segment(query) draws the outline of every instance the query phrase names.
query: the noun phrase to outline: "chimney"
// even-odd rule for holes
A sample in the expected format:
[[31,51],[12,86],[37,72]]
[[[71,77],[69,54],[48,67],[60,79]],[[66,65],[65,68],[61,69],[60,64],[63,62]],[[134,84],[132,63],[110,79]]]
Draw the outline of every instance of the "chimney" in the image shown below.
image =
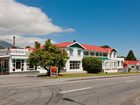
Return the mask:
[[76,42],[76,40],[73,40],[73,42]]
[[13,48],[15,48],[15,36],[13,36]]

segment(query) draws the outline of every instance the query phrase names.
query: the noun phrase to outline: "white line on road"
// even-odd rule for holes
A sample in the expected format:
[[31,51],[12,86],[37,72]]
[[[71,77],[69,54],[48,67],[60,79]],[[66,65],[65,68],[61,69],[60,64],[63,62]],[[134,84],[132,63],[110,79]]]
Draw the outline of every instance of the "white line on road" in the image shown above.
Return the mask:
[[128,83],[132,82],[135,82],[137,80],[129,80],[127,81],[123,81]]
[[73,92],[78,91],[87,90],[93,88],[91,87],[87,87],[85,88],[76,89],[65,91],[58,92],[60,93],[60,94]]

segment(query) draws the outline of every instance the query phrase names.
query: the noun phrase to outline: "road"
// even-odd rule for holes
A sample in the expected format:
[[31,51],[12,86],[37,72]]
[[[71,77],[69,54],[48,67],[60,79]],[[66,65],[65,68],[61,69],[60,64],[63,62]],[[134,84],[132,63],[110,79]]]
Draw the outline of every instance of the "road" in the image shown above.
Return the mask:
[[135,75],[137,76],[128,76],[122,77],[95,79],[78,80],[64,79],[44,79],[35,77],[15,76],[0,76],[0,105],[140,105],[140,75]]

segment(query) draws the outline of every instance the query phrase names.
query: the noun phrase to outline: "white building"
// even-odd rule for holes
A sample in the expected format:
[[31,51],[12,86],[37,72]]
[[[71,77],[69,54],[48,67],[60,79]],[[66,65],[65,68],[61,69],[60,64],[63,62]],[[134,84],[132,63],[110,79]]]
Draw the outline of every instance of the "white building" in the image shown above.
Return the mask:
[[7,73],[22,72],[34,71],[34,68],[31,68],[29,65],[27,60],[29,55],[29,51],[26,49],[21,49],[11,48],[9,49],[1,49],[0,52],[0,73],[3,74],[1,73],[6,73],[7,75]]
[[[65,49],[68,54],[69,58],[66,63],[66,65],[64,69],[67,72],[78,72],[83,71],[82,62],[83,57],[97,57],[102,60],[102,68],[104,71],[105,72],[118,72],[120,68],[121,69],[123,68],[123,64],[124,60],[123,58],[118,58],[117,55],[118,51],[112,48],[103,48],[96,46],[85,44],[81,44],[78,42],[65,42],[56,44],[54,44],[58,47],[62,49]],[[20,72],[24,72],[37,71],[33,69],[35,68],[34,67],[28,64],[28,57],[30,53],[30,50],[28,49],[15,49],[11,48],[9,49],[1,49],[0,52],[0,73],[9,73]],[[46,70],[44,70],[41,68],[36,69],[41,73],[46,73]]]
[[102,60],[102,68],[104,71],[105,72],[117,72],[121,69],[123,69],[123,66],[124,58],[118,58],[117,55],[118,54],[117,50],[116,50],[112,48],[104,48],[97,46],[90,45],[86,44],[81,44],[78,42],[62,42],[64,43],[60,43],[56,44],[56,46],[66,50],[68,54],[69,58],[66,64],[65,70],[68,72],[72,72],[83,71],[82,65],[82,61],[83,57],[97,57]]

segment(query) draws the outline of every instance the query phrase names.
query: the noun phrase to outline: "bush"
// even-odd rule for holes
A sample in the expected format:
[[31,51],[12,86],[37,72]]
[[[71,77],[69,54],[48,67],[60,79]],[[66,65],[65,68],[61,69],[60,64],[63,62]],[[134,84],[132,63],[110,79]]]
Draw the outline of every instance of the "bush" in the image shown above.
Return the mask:
[[102,71],[102,61],[100,59],[93,57],[84,57],[82,61],[83,65],[83,69],[89,73],[98,73]]

